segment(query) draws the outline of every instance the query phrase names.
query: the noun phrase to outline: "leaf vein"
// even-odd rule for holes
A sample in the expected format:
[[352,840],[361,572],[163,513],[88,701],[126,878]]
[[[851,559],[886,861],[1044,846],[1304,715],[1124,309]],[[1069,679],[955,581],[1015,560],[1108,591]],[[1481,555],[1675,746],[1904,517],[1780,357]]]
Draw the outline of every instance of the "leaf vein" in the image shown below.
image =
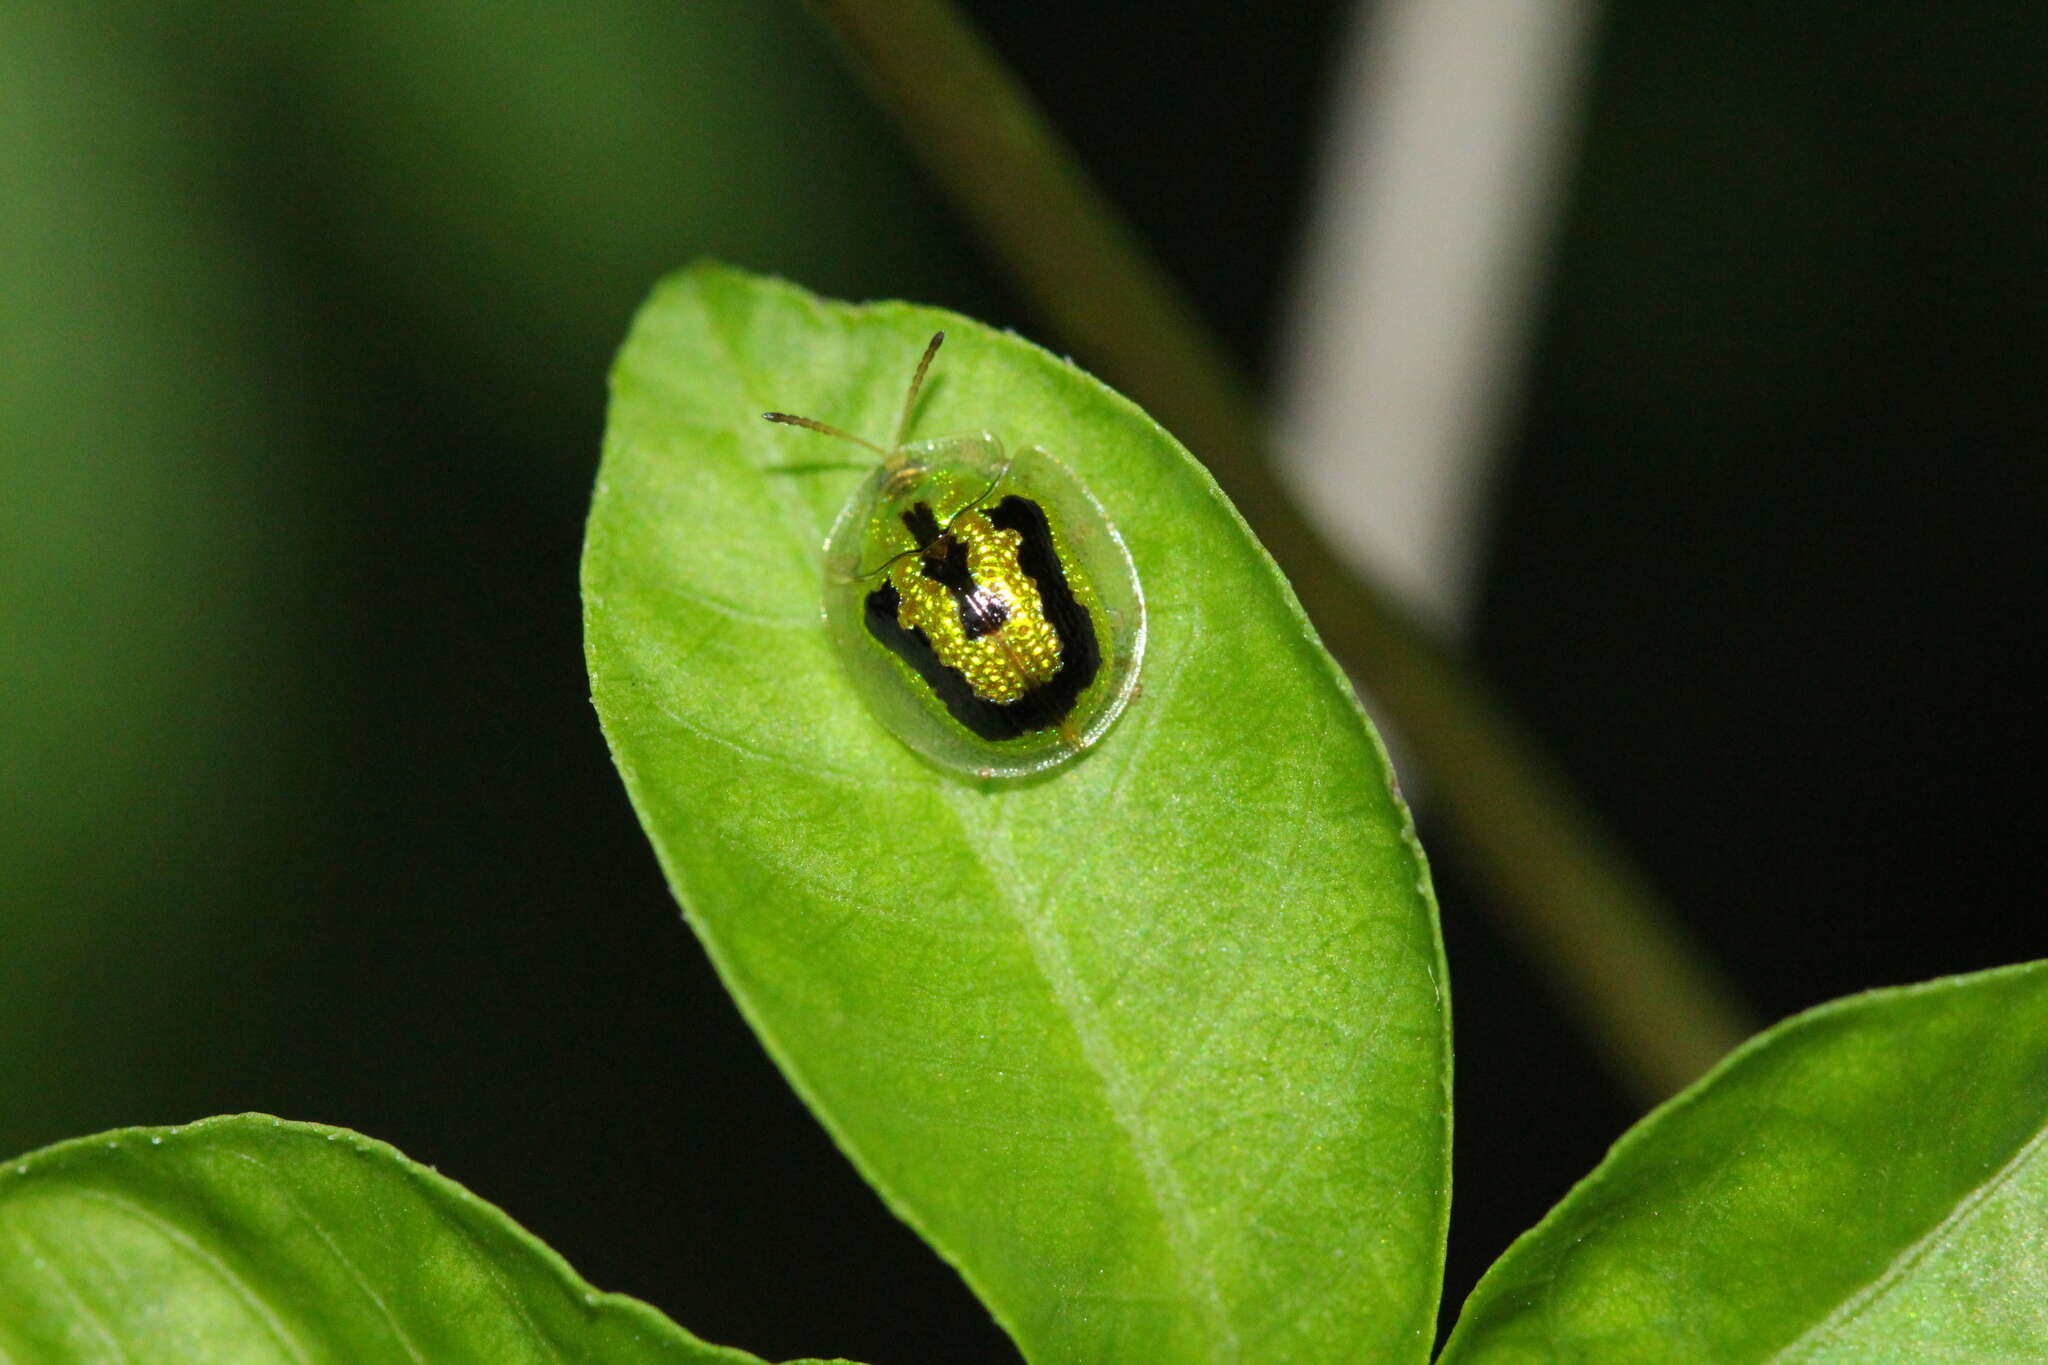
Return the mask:
[[[963,833],[965,844],[983,864],[998,897],[1024,935],[1034,964],[1073,1029],[1084,1059],[1100,1084],[1109,1114],[1124,1133],[1157,1213],[1185,1293],[1210,1319],[1218,1335],[1222,1359],[1235,1360],[1241,1346],[1211,1266],[1197,1253],[1194,1209],[1171,1158],[1144,1118],[1144,1101],[1118,1048],[1109,1036],[1069,954],[1067,941],[1049,912],[1053,898],[1074,870],[1071,863],[1045,885],[1029,908],[1010,890],[1023,880],[1006,857],[996,867],[992,841],[972,838],[961,795],[950,792],[952,812]],[[1197,653],[1201,627],[1198,613],[1188,624],[1189,644],[1154,694],[1163,705],[1150,709],[1119,771],[1106,790],[1105,805],[1119,793],[1157,727],[1156,716],[1176,688],[1185,663]]]
[[1828,1337],[1842,1330],[1898,1287],[1912,1270],[1943,1245],[1949,1236],[1978,1215],[1989,1200],[2030,1163],[2048,1141],[2048,1124],[2044,1124],[2007,1162],[1957,1200],[1955,1206],[1929,1230],[1900,1251],[1870,1282],[1770,1359],[1790,1362],[1811,1355]]
[[269,1164],[247,1152],[230,1152],[232,1156],[256,1166],[270,1177],[278,1193],[292,1206],[380,1313],[411,1359],[421,1365],[426,1365],[425,1358],[405,1331],[394,1311],[347,1254],[291,1189],[287,1181]]
[[103,1190],[82,1189],[77,1192],[80,1198],[105,1204],[127,1214],[192,1256],[196,1262],[214,1275],[270,1333],[295,1361],[310,1365],[310,1358],[302,1345],[244,1276],[232,1267],[219,1255],[167,1219],[136,1202]]
[[58,1285],[81,1319],[97,1330],[119,1361],[125,1362],[131,1359],[115,1333],[84,1298],[57,1262],[49,1258],[44,1248],[23,1228],[16,1224],[12,1230],[16,1239],[30,1255],[31,1263],[40,1266]]

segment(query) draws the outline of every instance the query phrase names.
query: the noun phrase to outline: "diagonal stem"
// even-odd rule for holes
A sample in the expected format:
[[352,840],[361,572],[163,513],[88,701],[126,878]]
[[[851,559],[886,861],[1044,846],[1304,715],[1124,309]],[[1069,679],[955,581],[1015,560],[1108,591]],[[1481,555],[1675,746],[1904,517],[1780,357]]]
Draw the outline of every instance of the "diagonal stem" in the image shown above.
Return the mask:
[[1197,452],[1286,573],[1327,646],[1386,711],[1429,776],[1448,833],[1494,891],[1511,931],[1551,976],[1557,993],[1639,1095],[1653,1101],[1688,1083],[1752,1029],[1733,993],[1665,912],[1648,886],[1457,655],[1381,589],[1344,564],[1278,483],[1265,452],[1267,434],[1248,387],[1182,295],[1087,176],[1012,74],[944,0],[809,0],[900,125],[909,143],[1055,332]]

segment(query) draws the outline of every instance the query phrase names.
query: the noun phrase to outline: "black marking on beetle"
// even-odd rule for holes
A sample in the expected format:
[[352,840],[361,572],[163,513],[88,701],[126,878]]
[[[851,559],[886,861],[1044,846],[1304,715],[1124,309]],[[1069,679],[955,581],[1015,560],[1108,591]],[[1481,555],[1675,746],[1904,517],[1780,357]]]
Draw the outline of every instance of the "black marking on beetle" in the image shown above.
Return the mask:
[[964,542],[948,534],[925,546],[920,557],[921,570],[924,577],[945,587],[957,598],[962,598],[976,589],[977,585],[968,566],[967,547]]
[[[864,619],[871,635],[917,671],[955,720],[983,739],[1001,742],[1053,727],[1065,719],[1100,670],[1101,652],[1091,612],[1075,598],[1056,550],[1049,522],[1037,502],[1012,494],[984,514],[994,527],[1019,531],[1018,565],[1036,584],[1045,616],[1061,640],[1061,667],[1046,684],[1009,703],[993,703],[975,694],[963,674],[940,660],[923,630],[900,623],[901,595],[887,580],[864,599]],[[921,503],[903,514],[904,522],[923,549],[942,535],[928,506]],[[982,596],[965,569],[965,546],[954,541],[967,594],[962,599],[963,620],[972,638],[999,628],[1008,615],[979,631],[967,614],[970,600]],[[936,557],[922,556],[924,575],[960,593],[948,579],[953,552]]]
[[931,545],[941,535],[942,530],[931,508],[927,503],[920,501],[902,513],[901,518],[920,551]]
[[953,596],[967,640],[975,640],[1000,629],[1009,617],[1008,607],[1000,598],[982,588],[973,577],[968,562],[968,544],[939,525],[929,505],[920,501],[901,515],[919,550],[922,576],[945,587]]
[[919,502],[901,515],[921,551],[920,568],[924,577],[945,587],[953,596],[966,640],[976,640],[1000,630],[1010,617],[1010,607],[1000,596],[985,589],[974,577],[969,565],[968,540],[950,533],[950,523],[941,528],[928,504]]
[[1075,598],[1054,544],[1050,524],[1041,507],[1034,501],[1011,494],[985,515],[996,528],[1017,530],[1023,538],[1018,551],[1018,565],[1037,585],[1045,615],[1062,640],[1061,669],[1039,693],[1059,708],[1048,725],[1064,719],[1099,672],[1101,660],[1100,644],[1091,612]]

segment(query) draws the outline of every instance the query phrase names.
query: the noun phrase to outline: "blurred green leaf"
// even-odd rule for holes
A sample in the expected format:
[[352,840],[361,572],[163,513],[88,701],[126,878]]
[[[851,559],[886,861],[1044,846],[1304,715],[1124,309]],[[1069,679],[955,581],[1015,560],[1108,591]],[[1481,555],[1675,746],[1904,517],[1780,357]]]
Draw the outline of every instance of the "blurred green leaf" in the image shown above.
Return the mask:
[[[950,229],[921,189],[910,166],[799,6],[744,0],[599,0],[567,6],[532,0],[442,0],[430,5],[329,5],[316,24],[269,6],[249,6],[249,22],[272,31],[327,163],[334,230],[370,288],[391,292],[386,306],[418,318],[432,364],[484,382],[527,427],[559,421],[566,376],[597,376],[651,276],[685,255],[723,254],[842,285],[877,279],[944,279]],[[594,397],[594,384],[574,384],[570,393]]]
[[299,894],[305,859],[280,853],[304,796],[308,537],[300,531],[299,464],[325,452],[307,424],[270,278],[229,206],[211,193],[219,177],[184,89],[129,28],[86,6],[0,6],[0,623],[0,1108],[0,1151],[35,1145],[229,1069],[237,1043],[195,1045],[193,1037],[248,1038],[257,990],[194,992],[182,971],[238,977],[278,941],[250,926]]
[[1515,1244],[1475,1289],[1443,1358],[1446,1365],[1492,1362],[2041,1360],[2048,1357],[2048,1169],[2040,1154],[2048,1122],[2048,962],[1851,997],[1797,1017],[1753,1040],[1705,1081],[1644,1120],[1539,1226]]
[[[1447,1002],[1428,874],[1375,737],[1277,572],[1202,470],[1152,420],[1084,373],[1017,338],[929,308],[826,304],[790,286],[704,265],[664,283],[640,316],[620,358],[584,564],[588,656],[595,700],[616,760],[678,897],[754,1027],[800,1092],[891,1205],[954,1263],[1034,1360],[1422,1360],[1432,1338],[1447,1198]],[[1091,488],[1128,541],[1147,595],[1151,632],[1140,697],[1099,748],[1040,782],[994,789],[957,780],[917,760],[870,719],[835,659],[820,621],[823,536],[862,471],[779,471],[860,453],[759,419],[777,407],[869,432],[890,431],[911,363],[936,327],[949,331],[915,435],[986,429],[1061,456]]]
[[566,1360],[741,1365],[756,1357],[701,1342],[637,1299],[593,1291],[564,1261],[493,1206],[384,1144],[346,1130],[249,1115],[205,1120],[185,1128],[130,1129],[60,1144],[0,1167],[0,1357],[13,1365],[73,1365],[86,1361],[415,1363],[499,1365]]

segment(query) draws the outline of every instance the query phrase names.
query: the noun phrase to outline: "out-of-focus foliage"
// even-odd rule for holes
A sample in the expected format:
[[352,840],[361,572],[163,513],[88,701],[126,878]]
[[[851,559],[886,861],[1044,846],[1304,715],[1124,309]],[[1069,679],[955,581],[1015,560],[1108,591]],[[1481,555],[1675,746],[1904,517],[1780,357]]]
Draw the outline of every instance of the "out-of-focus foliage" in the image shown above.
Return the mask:
[[[117,39],[86,9],[27,6],[0,16],[0,418],[0,713],[0,1096],[0,1148],[55,1133],[116,1102],[149,1103],[152,1048],[175,997],[161,986],[201,954],[228,968],[248,904],[244,871],[287,836],[270,814],[291,766],[292,722],[303,721],[303,675],[294,651],[306,635],[290,604],[303,553],[293,538],[292,488],[308,437],[268,310],[267,280],[229,206],[215,195],[188,92]],[[222,1027],[218,998],[177,1003],[201,1029]]]
[[[582,401],[591,358],[608,353],[649,282],[699,252],[770,264],[791,276],[866,292],[928,293],[939,278],[940,216],[889,152],[881,127],[798,6],[723,1],[677,5],[628,0],[572,5],[446,0],[432,4],[333,4],[315,25],[261,18],[286,70],[300,71],[306,133],[333,159],[319,170],[332,198],[332,230],[354,267],[417,314],[432,353],[483,373],[513,420],[554,422],[570,387]],[[587,429],[565,453],[580,471],[590,462]]]
[[[496,422],[559,452],[550,482],[568,493],[593,464],[604,363],[647,279],[709,248],[867,290],[930,278],[936,215],[905,207],[914,187],[798,10],[733,2],[679,6],[611,0],[593,5],[12,5],[0,18],[0,436],[7,487],[0,501],[0,937],[0,1146],[11,1149],[134,1116],[263,1044],[248,987],[196,996],[187,977],[248,980],[267,951],[338,908],[318,877],[321,808],[347,799],[349,675],[331,665],[349,645],[325,579],[338,560],[357,578],[385,548],[334,517],[375,434],[355,413],[367,362],[483,394]],[[479,462],[480,493],[536,471],[504,457]]]

